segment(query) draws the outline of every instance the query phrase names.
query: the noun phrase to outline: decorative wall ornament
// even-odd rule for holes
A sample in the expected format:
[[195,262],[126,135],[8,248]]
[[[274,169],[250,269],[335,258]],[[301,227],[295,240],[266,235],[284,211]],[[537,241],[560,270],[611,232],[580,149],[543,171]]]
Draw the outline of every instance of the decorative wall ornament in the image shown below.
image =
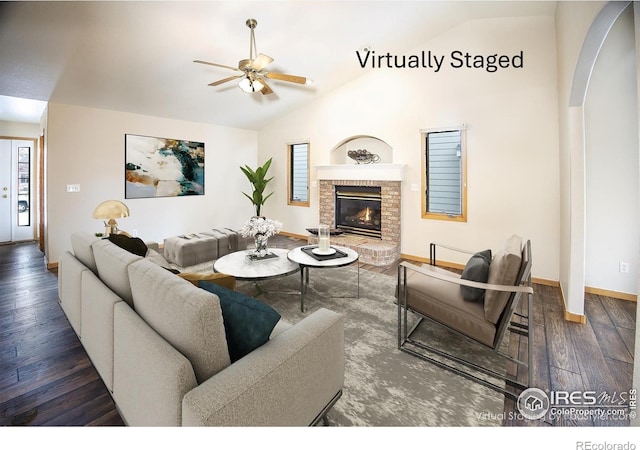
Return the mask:
[[204,143],[191,141],[125,134],[125,199],[199,195],[204,195]]
[[371,153],[365,149],[359,149],[357,150],[350,150],[346,153],[351,159],[355,160],[357,164],[365,164],[376,163],[380,161],[380,157],[376,154]]

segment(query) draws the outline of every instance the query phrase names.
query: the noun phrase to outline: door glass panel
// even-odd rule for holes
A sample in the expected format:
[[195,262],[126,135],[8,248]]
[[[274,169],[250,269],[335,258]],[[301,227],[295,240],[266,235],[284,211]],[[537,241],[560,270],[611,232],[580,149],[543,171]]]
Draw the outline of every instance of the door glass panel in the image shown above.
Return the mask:
[[30,147],[18,147],[18,203],[17,201],[18,226],[30,226],[30,219],[31,215],[29,209],[30,209],[31,187],[31,162]]

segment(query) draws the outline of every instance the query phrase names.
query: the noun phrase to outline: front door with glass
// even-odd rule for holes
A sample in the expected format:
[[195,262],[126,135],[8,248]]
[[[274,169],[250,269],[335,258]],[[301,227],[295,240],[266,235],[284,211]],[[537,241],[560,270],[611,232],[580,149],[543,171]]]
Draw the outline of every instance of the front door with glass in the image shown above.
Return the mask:
[[34,162],[34,141],[26,140],[14,140],[0,139],[0,242],[20,241],[34,239],[33,214],[34,191],[33,186]]

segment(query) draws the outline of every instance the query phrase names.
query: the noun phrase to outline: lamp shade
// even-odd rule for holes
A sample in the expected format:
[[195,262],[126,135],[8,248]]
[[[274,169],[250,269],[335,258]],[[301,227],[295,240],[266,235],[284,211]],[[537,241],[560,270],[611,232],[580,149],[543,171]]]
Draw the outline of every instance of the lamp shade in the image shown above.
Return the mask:
[[130,213],[129,208],[123,203],[117,200],[107,200],[97,205],[93,212],[93,218],[98,219],[109,219],[122,218],[129,217]]

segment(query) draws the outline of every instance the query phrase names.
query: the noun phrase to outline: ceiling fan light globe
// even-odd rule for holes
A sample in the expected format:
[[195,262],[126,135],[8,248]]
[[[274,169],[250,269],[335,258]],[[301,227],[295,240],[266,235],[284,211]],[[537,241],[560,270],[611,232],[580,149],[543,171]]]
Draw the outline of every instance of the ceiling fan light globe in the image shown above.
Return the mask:
[[238,84],[239,87],[243,92],[250,93],[261,91],[264,88],[264,84],[258,80],[252,80],[247,77],[243,77]]

